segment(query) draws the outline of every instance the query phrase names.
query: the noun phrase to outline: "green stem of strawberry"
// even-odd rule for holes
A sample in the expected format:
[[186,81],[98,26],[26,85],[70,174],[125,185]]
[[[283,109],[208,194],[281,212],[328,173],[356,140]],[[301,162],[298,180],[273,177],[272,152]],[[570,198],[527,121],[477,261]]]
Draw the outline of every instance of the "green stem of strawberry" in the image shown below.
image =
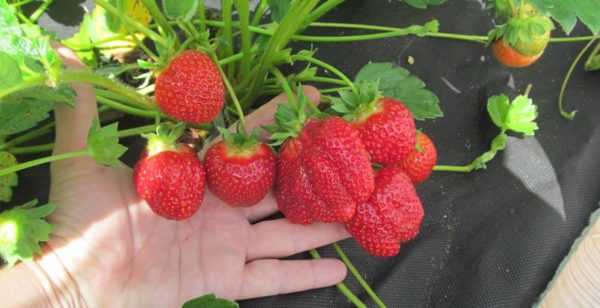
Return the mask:
[[173,37],[175,40],[175,48],[179,48],[179,42],[177,39],[177,35],[174,30],[171,26],[167,21],[166,17],[164,15],[158,7],[155,0],[139,0],[146,8],[149,12],[152,17],[156,22],[163,30],[167,35]]
[[267,0],[261,0],[257,7],[256,7],[255,11],[251,24],[253,26],[255,26],[259,24],[261,20],[268,3]]
[[[59,73],[58,84],[54,85],[78,83],[87,83],[99,86],[120,94],[136,102],[141,106],[145,106],[151,109],[156,109],[155,103],[134,90],[115,82],[110,79],[92,72],[64,70]],[[43,86],[47,84],[46,76],[40,74],[40,75],[32,77],[22,82],[0,90],[0,98],[4,97],[10,94],[26,89],[39,86]]]
[[433,170],[436,171],[442,171],[459,172],[463,172],[467,173],[472,171],[475,170],[475,164],[472,163],[467,165],[462,166],[446,165],[438,165],[434,166]]
[[290,57],[293,61],[296,60],[312,63],[321,67],[337,75],[340,79],[344,81],[347,86],[355,93],[358,93],[356,88],[353,82],[345,75],[339,70],[333,66],[329,64],[315,58],[302,55],[294,55]]
[[241,51],[243,55],[241,66],[241,75],[245,76],[250,74],[251,60],[251,53],[250,53],[252,38],[252,33],[249,29],[250,23],[250,19],[249,6],[248,1],[237,1],[236,5],[240,21],[241,39]]
[[304,1],[296,1],[292,3],[287,13],[283,18],[268,42],[259,60],[255,70],[247,76],[244,76],[245,80],[250,80],[247,93],[242,100],[244,108],[256,99],[259,93],[263,81],[273,61],[277,55],[288,43],[292,37],[301,27],[303,22],[317,4],[319,0],[306,0]]
[[568,120],[572,120],[578,110],[574,110],[570,112],[566,112],[563,107],[564,95],[568,82],[575,68],[583,56],[587,51],[591,47],[595,41],[600,35],[599,32],[591,41],[587,43],[583,49],[582,49],[574,60],[569,69],[562,84],[558,100],[558,106],[561,116]]
[[282,73],[277,67],[273,67],[272,66],[271,71],[275,76],[280,85],[284,91],[288,100],[288,103],[293,106],[296,106],[296,102],[295,104],[296,99],[292,90],[289,85],[288,81]]
[[30,15],[29,20],[34,23],[38,20],[40,16],[44,13],[53,2],[53,0],[47,0],[41,5]]
[[336,251],[340,257],[347,267],[363,287],[365,290],[374,301],[377,305],[377,306],[382,308],[386,307],[385,303],[381,300],[368,284],[363,278],[360,273],[353,264],[338,244],[334,242],[333,246]]
[[[224,65],[241,60],[245,55],[243,52],[239,52],[241,53],[238,53],[226,58],[220,59],[219,62],[220,65]],[[252,55],[259,51],[259,46],[255,45],[256,46],[252,46],[249,53]]]
[[[339,283],[335,285],[340,291],[343,294],[357,307],[362,308],[367,308],[366,304],[359,299],[353,292],[348,289],[344,283]],[[319,253],[314,249],[313,249],[309,251],[313,259],[321,259],[321,257]]]
[[[54,143],[49,143],[45,144],[33,146],[23,147],[12,147],[8,148],[9,152],[15,155],[24,154],[30,154],[48,152],[52,151],[54,148]],[[119,131],[116,135],[120,138],[123,138],[137,136],[141,134],[148,133],[152,132],[156,130],[156,124],[151,124],[153,125],[148,125]]]
[[99,40],[88,44],[80,45],[75,44],[70,42],[66,40],[61,41],[61,43],[65,45],[71,49],[75,51],[89,51],[103,44],[123,39],[129,35],[127,34],[117,34],[104,39]]
[[512,16],[516,16],[518,12],[517,13],[517,9],[513,1],[514,0],[507,0],[507,2],[509,6],[512,13]]
[[[301,78],[294,77],[289,81],[298,82],[316,82],[327,83],[346,86],[347,82],[343,80],[332,78],[320,76],[309,76],[311,77]],[[267,78],[264,83],[266,85],[272,84],[276,83],[277,80],[273,78]],[[348,88],[349,90],[349,87],[345,87],[343,88]]]
[[55,127],[55,123],[49,123],[39,128],[15,138],[12,139],[0,145],[0,151],[13,147],[28,141],[45,135],[53,131],[54,127]]
[[122,104],[117,101],[104,97],[100,95],[97,95],[96,98],[99,103],[107,106],[113,109],[129,114],[146,118],[155,118],[157,111],[143,110]]
[[319,91],[323,94],[336,93],[340,91],[347,91],[351,89],[348,87],[335,87],[333,88],[322,89]]
[[[232,33],[232,12],[233,0],[221,0],[222,6],[222,19],[224,23],[223,32],[223,44],[219,44],[220,48],[222,46],[222,52],[220,53],[221,57],[228,57],[234,54],[233,49],[234,43]],[[233,76],[234,69],[232,65],[226,65],[227,76]]]
[[585,65],[586,67],[590,65],[594,57],[596,57],[600,52],[600,44],[597,44],[595,48],[594,48],[590,54],[588,59],[586,60]]
[[46,157],[29,161],[13,166],[6,168],[0,169],[0,176],[2,176],[36,166],[55,161],[77,157],[84,156],[90,156],[89,150],[85,149],[85,150],[70,152],[59,154],[53,155]]
[[121,19],[124,25],[131,27],[155,41],[164,46],[168,46],[166,39],[157,33],[153,31],[147,27],[143,25],[134,19],[124,14],[118,9],[104,0],[93,0],[96,4],[104,8],[105,10]]
[[206,31],[206,26],[205,22],[206,18],[206,14],[205,1],[203,0],[199,0],[198,3],[198,11],[197,15],[195,19],[198,23],[199,25],[198,32],[203,33]]

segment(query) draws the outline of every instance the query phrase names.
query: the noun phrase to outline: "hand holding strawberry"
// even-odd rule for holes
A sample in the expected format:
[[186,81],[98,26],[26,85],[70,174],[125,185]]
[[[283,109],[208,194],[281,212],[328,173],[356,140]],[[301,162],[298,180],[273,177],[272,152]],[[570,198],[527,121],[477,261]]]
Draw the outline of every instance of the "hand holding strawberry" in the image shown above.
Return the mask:
[[[26,304],[48,301],[56,306],[85,303],[91,306],[180,306],[183,302],[200,294],[211,293],[230,299],[244,299],[293,292],[332,285],[342,280],[347,272],[339,260],[321,260],[281,261],[277,259],[346,238],[347,234],[339,224],[318,224],[308,227],[294,225],[283,219],[261,222],[257,221],[277,211],[276,201],[270,194],[253,208],[235,209],[224,205],[210,191],[206,191],[203,203],[197,214],[182,222],[171,221],[155,215],[136,192],[132,179],[132,169],[125,167],[102,167],[89,158],[81,157],[54,162],[51,167],[52,179],[50,200],[58,206],[49,219],[57,228],[47,244],[44,254],[32,262],[18,264],[13,268],[2,273],[2,277],[17,284],[23,297],[30,290],[32,297]],[[62,153],[85,148],[87,130],[97,111],[92,87],[75,85],[77,94],[75,108],[57,105],[55,116],[58,120],[55,153]],[[267,104],[247,118],[249,127],[267,123],[261,119],[272,118],[273,104]],[[67,58],[67,63],[77,62],[75,56],[64,48],[58,48]],[[313,100],[318,100],[318,92],[312,87],[306,91]],[[18,284],[29,277],[28,284]]]

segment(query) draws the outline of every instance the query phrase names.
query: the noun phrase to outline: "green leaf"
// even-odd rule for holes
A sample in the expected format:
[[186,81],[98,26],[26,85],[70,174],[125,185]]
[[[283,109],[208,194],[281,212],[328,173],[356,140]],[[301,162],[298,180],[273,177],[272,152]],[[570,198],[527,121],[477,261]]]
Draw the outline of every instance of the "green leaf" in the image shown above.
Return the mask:
[[99,122],[98,118],[95,118],[92,123],[91,127],[88,134],[88,149],[92,157],[97,163],[106,165],[117,166],[123,165],[118,158],[127,151],[127,147],[119,144],[118,131],[118,123],[114,123],[101,128]]
[[[0,176],[0,202],[9,202],[12,198],[12,188],[18,184],[18,178],[16,173],[11,173],[11,174]],[[8,152],[2,151],[0,154],[0,169],[10,167],[18,164],[16,158],[12,154]]]
[[96,30],[93,29],[94,23],[93,19],[90,13],[84,14],[82,23],[80,25],[79,31],[71,37],[63,41],[62,43],[68,46],[78,48],[73,48],[80,59],[86,64],[92,67],[97,67],[98,59],[95,52],[92,48],[85,49],[79,47],[85,46],[89,46],[93,45],[93,39],[91,33]]
[[527,3],[531,5],[539,11],[543,13],[548,14],[554,19],[560,23],[563,29],[567,34],[571,32],[577,22],[578,19],[589,28],[592,33],[597,33],[600,29],[600,1],[596,0],[528,0]]
[[496,17],[507,17],[512,16],[513,12],[512,13],[511,7],[509,3],[510,0],[493,0],[488,4],[488,9],[492,9],[496,12]]
[[439,100],[435,94],[425,88],[425,83],[416,76],[411,76],[408,70],[389,62],[382,63],[370,63],[364,66],[357,74],[355,80],[356,83],[379,81],[379,89],[384,96],[394,98],[400,101],[407,106],[415,119],[420,120],[442,117],[443,113],[439,105]]
[[218,298],[213,294],[209,294],[190,300],[183,304],[182,308],[236,308],[240,306],[236,303],[225,299]]
[[289,9],[291,4],[291,0],[267,0],[269,8],[271,9],[271,17],[272,21],[279,23],[283,18]]
[[18,62],[13,59],[10,55],[4,52],[0,51],[0,87],[5,88],[12,85],[19,83],[22,79],[21,71]]
[[192,19],[198,11],[199,0],[163,0],[162,2],[165,15],[171,19],[175,19],[179,17],[183,17],[183,19],[187,21]]
[[41,254],[41,250],[39,242],[48,240],[50,233],[54,231],[54,227],[44,219],[55,210],[55,206],[51,204],[35,207],[37,200],[33,200],[21,206],[0,213],[0,253],[9,266],[13,266],[17,261],[29,260],[33,258],[34,254]]
[[493,96],[488,99],[487,106],[487,111],[495,125],[501,129],[505,127],[505,123],[507,118],[510,107],[510,102],[508,96],[504,95],[497,96]]
[[[5,136],[21,132],[33,127],[38,123],[48,117],[50,112],[53,108],[53,103],[50,101],[40,101],[34,98],[20,96],[27,94],[22,91],[4,98],[0,102],[0,136]],[[30,94],[34,94],[33,90]]]
[[400,0],[398,1],[403,1],[409,5],[414,7],[416,8],[423,9],[427,8],[428,5],[439,5],[445,2],[445,0]]
[[0,44],[2,51],[12,56],[20,65],[24,63],[26,58],[32,58],[42,63],[48,72],[51,78],[55,78],[62,63],[62,61],[56,52],[51,47],[49,43],[49,36],[45,33],[43,29],[36,25],[20,25],[16,17],[5,0],[0,0]]
[[522,133],[528,136],[534,135],[534,131],[538,129],[537,123],[534,121],[538,115],[537,110],[537,106],[533,104],[532,100],[526,96],[520,95],[512,101],[506,120],[506,127],[513,131]]

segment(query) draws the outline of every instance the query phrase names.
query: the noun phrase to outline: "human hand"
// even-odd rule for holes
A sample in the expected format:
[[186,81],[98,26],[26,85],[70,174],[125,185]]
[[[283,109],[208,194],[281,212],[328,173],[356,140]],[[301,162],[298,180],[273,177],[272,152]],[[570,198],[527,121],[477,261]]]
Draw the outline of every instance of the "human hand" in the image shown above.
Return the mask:
[[[194,216],[181,222],[167,220],[154,214],[137,193],[133,184],[131,169],[126,167],[106,167],[98,165],[90,158],[82,157],[53,163],[51,167],[51,184],[50,201],[58,206],[49,219],[56,227],[44,256],[35,262],[34,270],[49,279],[45,289],[52,296],[73,303],[84,303],[90,306],[156,306],[160,307],[177,306],[192,298],[212,292],[221,297],[237,300],[294,292],[333,285],[343,280],[346,274],[346,267],[339,260],[282,260],[278,259],[349,237],[341,224],[316,224],[309,226],[294,225],[284,219],[256,222],[278,211],[274,195],[269,194],[258,204],[250,208],[231,208],[219,200],[207,189],[203,204]],[[75,109],[58,104],[54,110],[57,124],[55,153],[85,149],[87,132],[97,112],[93,88],[85,85],[74,85],[77,95]],[[279,96],[247,117],[248,127],[267,124],[272,120],[277,102],[285,101],[284,96]],[[70,50],[60,45],[57,49],[71,68],[81,68],[82,64]],[[318,101],[320,93],[314,88],[305,86],[304,91],[311,100]]]

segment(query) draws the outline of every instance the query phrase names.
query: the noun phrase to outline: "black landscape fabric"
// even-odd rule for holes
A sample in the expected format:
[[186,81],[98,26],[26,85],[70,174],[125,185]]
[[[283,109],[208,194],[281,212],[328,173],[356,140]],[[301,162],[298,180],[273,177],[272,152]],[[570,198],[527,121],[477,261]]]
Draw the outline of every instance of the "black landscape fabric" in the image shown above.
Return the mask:
[[[534,303],[545,288],[575,239],[586,225],[591,212],[597,208],[600,197],[600,73],[585,73],[580,65],[575,69],[565,96],[566,108],[579,110],[574,121],[566,121],[558,114],[557,101],[562,80],[572,61],[586,43],[552,43],[538,62],[526,69],[506,69],[493,59],[490,49],[479,43],[412,36],[353,43],[313,43],[317,56],[352,76],[368,62],[395,62],[422,79],[440,99],[445,117],[416,124],[436,142],[439,163],[453,165],[466,164],[485,151],[498,131],[487,115],[486,102],[489,96],[505,93],[512,98],[523,92],[528,84],[534,85],[530,95],[539,107],[538,130],[535,137],[523,138],[516,135],[509,137],[507,148],[488,164],[487,169],[465,174],[445,172],[436,172],[417,188],[425,209],[425,217],[418,237],[402,247],[399,256],[387,259],[375,258],[363,252],[351,238],[340,243],[363,276],[389,307],[526,307]],[[441,32],[485,35],[493,26],[492,15],[481,1],[452,0],[440,6],[418,11],[398,1],[348,1],[324,17],[322,21],[348,22],[403,27],[439,19]],[[347,307],[351,303],[334,287],[307,292],[243,301],[241,307]],[[30,200],[32,195],[47,201],[48,165],[22,172],[14,203]],[[66,20],[55,8],[40,20],[58,31],[72,31],[77,11]],[[371,307],[376,306],[350,273],[344,283]],[[124,158],[129,165],[135,164],[142,141],[134,141],[135,147]],[[319,250],[324,257],[336,257],[334,250],[329,247]],[[342,33],[310,29],[309,34],[333,35]],[[586,28],[578,26],[571,35],[590,35]],[[553,32],[553,36],[565,36],[560,28]],[[295,48],[311,48],[310,44],[295,44]],[[77,4],[82,1],[64,1],[64,6]],[[307,253],[292,258],[311,258]],[[407,62],[409,56],[415,59],[413,65]],[[68,20],[67,26],[56,24]]]

